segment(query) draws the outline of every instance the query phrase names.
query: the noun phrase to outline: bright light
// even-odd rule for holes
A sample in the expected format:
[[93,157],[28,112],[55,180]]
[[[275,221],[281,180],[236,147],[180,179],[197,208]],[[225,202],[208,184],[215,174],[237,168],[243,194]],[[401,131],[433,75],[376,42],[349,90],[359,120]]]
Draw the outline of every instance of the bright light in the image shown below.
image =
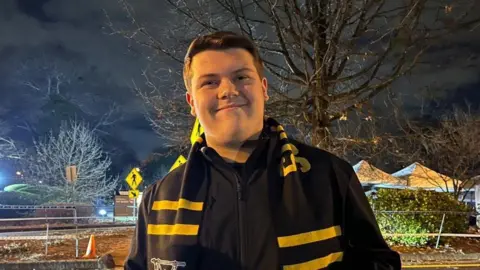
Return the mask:
[[42,181],[37,181],[41,184],[42,184]]
[[100,215],[105,216],[107,213],[108,212],[104,209],[100,209],[99,212]]
[[140,172],[140,170],[137,166],[137,168],[135,168],[137,172]]
[[22,172],[18,171],[17,170],[16,175],[21,176],[22,174]]

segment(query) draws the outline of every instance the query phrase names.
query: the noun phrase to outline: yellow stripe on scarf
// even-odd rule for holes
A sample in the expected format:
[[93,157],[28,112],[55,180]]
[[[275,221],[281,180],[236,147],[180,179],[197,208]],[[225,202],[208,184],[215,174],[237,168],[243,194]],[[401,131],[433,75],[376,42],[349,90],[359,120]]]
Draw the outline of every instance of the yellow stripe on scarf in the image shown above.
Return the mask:
[[167,236],[176,235],[185,235],[194,236],[198,235],[199,225],[183,224],[165,225],[167,224],[148,224],[147,229],[147,234],[150,235],[169,235]]
[[277,240],[280,248],[292,247],[311,243],[316,242],[322,241],[343,235],[342,234],[340,226],[333,226],[328,228],[299,234],[288,236],[278,237]]
[[202,211],[204,202],[195,202],[184,199],[180,199],[177,201],[172,201],[166,200],[158,201],[154,201],[152,208],[152,210],[158,211],[165,210],[173,210],[177,211],[179,208],[194,211]]

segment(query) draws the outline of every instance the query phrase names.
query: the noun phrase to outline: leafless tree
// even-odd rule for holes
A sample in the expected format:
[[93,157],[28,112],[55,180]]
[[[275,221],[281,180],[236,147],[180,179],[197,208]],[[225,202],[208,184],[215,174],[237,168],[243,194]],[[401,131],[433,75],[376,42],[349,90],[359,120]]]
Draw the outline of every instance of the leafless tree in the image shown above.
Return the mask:
[[0,120],[0,159],[18,159],[22,158],[23,154],[24,154],[23,151],[19,149],[16,145],[14,141],[7,136],[9,130],[8,126],[6,122]]
[[20,159],[21,156],[20,152],[15,145],[15,143],[11,139],[3,137],[0,137],[0,159]]
[[65,95],[67,87],[66,86],[70,84],[73,78],[77,75],[75,67],[70,63],[64,63],[57,60],[54,57],[44,53],[37,57],[29,58],[20,62],[17,67],[14,67],[15,70],[12,79],[18,84],[25,86],[27,91],[30,91],[40,98],[45,100],[54,95]]
[[410,121],[401,121],[403,134],[401,137],[396,137],[394,145],[391,149],[396,149],[389,153],[400,161],[406,164],[417,162],[439,173],[431,176],[426,174],[426,178],[431,177],[436,179],[424,179],[437,184],[437,186],[457,197],[465,198],[466,192],[470,190],[475,184],[474,177],[480,175],[480,144],[478,143],[480,136],[480,117],[469,110],[465,111],[455,108],[452,113],[443,116],[435,123],[428,125],[424,123],[417,123]]
[[84,81],[84,77],[88,75],[88,71],[78,69],[78,65],[73,61],[62,61],[57,59],[53,53],[44,52],[38,56],[32,57],[22,61],[17,66],[12,68],[14,70],[12,75],[10,84],[21,92],[17,95],[24,97],[22,101],[28,105],[23,118],[23,123],[19,126],[34,134],[43,134],[45,130],[38,130],[37,122],[44,116],[51,118],[60,118],[52,122],[54,126],[58,126],[58,121],[68,120],[61,117],[65,116],[81,119],[83,121],[87,121],[92,125],[94,132],[100,132],[107,133],[105,128],[113,125],[120,117],[120,111],[117,105],[109,100],[100,99],[93,93],[89,87],[92,86],[88,81]]
[[[169,154],[173,152],[183,152],[190,142],[189,136],[185,136],[192,128],[194,121],[189,113],[185,99],[185,92],[181,86],[168,82],[168,78],[172,77],[170,71],[166,74],[161,74],[162,70],[158,70],[154,72],[149,72],[145,69],[142,73],[145,79],[145,87],[147,87],[148,91],[132,82],[133,89],[144,102],[146,110],[146,116],[151,126],[158,136],[162,139],[165,147],[170,150],[163,154]],[[159,87],[169,87],[170,91],[162,91]]]
[[363,114],[352,114],[349,120],[340,120],[333,123],[330,128],[335,136],[329,139],[330,143],[324,146],[325,150],[335,154],[351,162],[354,162],[358,160],[368,160],[375,163],[379,161],[386,154],[387,146],[382,142],[388,135],[383,124],[387,116],[379,117],[366,116]]
[[[71,121],[67,123],[63,123],[59,130],[58,134],[50,133],[44,140],[36,141],[33,153],[26,163],[26,179],[33,185],[38,186],[39,189],[46,190],[48,195],[45,201],[52,202],[91,202],[99,197],[110,195],[115,188],[119,178],[108,176],[108,171],[111,164],[110,159],[103,150],[99,141],[93,132],[87,125],[80,122]],[[74,181],[67,180],[66,169],[67,166],[76,166],[78,179]]]
[[[420,63],[421,57],[430,46],[449,33],[476,27],[480,19],[468,12],[476,2],[471,0],[448,2],[440,0],[412,0],[398,1],[376,0],[244,0],[240,1],[226,0],[205,1],[201,0],[167,0],[177,18],[170,18],[159,23],[162,27],[153,27],[150,22],[143,22],[136,18],[134,10],[127,0],[119,0],[133,26],[133,30],[116,27],[115,23],[110,24],[115,33],[120,33],[129,39],[155,49],[156,55],[167,56],[181,64],[186,47],[192,38],[206,32],[231,29],[238,31],[254,40],[260,48],[266,68],[271,76],[270,89],[274,92],[266,110],[270,116],[280,118],[287,125],[292,125],[306,135],[305,140],[317,146],[325,147],[332,136],[329,129],[333,121],[347,118],[348,112],[357,110],[391,85],[395,80],[409,72]],[[152,91],[144,90],[144,98],[155,112],[150,118],[160,135],[171,138],[169,131],[179,129],[184,133],[187,115],[182,93],[172,81],[181,82],[179,73],[154,70],[155,75],[161,74],[160,83],[167,79],[172,86],[169,91],[164,83],[161,87],[152,87],[151,80],[146,83]],[[185,108],[185,113],[179,113],[178,108]]]

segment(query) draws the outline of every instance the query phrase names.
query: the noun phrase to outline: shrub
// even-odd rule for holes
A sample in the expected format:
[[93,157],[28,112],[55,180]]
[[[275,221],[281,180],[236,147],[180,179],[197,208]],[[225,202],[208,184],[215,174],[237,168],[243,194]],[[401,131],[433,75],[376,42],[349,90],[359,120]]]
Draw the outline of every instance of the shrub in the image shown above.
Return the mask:
[[[442,232],[451,233],[462,233],[467,231],[468,227],[468,218],[471,208],[465,204],[456,200],[451,194],[424,190],[415,190],[381,189],[377,192],[376,200],[369,199],[376,212],[376,216],[379,226],[383,233],[436,233],[439,231],[443,216],[445,212],[445,219]],[[434,238],[424,236],[420,237],[416,236],[404,236],[400,237],[385,237],[389,244],[398,244],[412,246],[424,245]],[[403,211],[399,213],[394,211]]]
[[[0,192],[0,205],[32,205],[37,203],[37,197],[33,195],[26,194],[21,192]],[[16,218],[24,216],[30,213],[30,210],[16,210],[0,209],[0,218]]]
[[[428,233],[427,229],[423,227],[421,221],[415,219],[411,219],[408,215],[393,214],[378,212],[376,215],[377,221],[382,233],[406,233],[411,234]],[[391,245],[419,246],[422,246],[427,244],[431,238],[427,236],[389,236],[385,237],[386,241]]]

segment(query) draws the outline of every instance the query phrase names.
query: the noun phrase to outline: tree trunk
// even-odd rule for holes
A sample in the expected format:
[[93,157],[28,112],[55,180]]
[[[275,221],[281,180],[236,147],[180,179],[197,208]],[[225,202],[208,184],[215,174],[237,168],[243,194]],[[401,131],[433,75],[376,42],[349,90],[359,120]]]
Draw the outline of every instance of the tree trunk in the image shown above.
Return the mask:
[[329,124],[329,119],[327,114],[328,102],[320,96],[316,96],[318,97],[314,97],[313,104],[313,113],[311,117],[310,122],[312,126],[311,136],[313,137],[311,142],[313,146],[318,147],[322,149],[327,149],[330,141],[330,134],[328,130]]

